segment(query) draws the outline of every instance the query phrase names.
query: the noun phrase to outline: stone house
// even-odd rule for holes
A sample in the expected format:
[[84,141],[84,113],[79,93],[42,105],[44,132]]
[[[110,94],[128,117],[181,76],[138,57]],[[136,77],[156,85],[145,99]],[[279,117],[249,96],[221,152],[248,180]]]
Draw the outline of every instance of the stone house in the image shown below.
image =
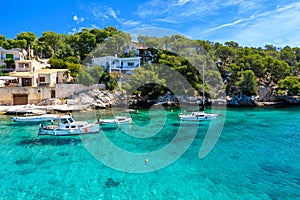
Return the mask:
[[0,91],[2,95],[0,97],[0,104],[13,105],[35,104],[47,99],[56,97],[57,85],[67,83],[68,81],[66,74],[69,71],[66,69],[48,69],[42,68],[41,63],[35,60],[16,60],[15,63],[16,66],[15,71],[11,72],[9,78],[15,80],[9,82],[2,87],[0,87]]

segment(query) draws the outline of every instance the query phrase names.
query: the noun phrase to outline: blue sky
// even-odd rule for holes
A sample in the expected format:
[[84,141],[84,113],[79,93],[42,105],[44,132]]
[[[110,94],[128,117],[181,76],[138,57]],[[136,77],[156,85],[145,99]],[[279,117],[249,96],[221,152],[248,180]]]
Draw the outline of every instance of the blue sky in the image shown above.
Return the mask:
[[140,1],[136,0],[126,1],[118,1],[114,0],[106,1],[102,0],[98,1],[94,0],[52,0],[36,1],[30,0],[22,1],[17,0],[13,1],[5,1],[1,2],[1,18],[0,33],[8,38],[14,38],[16,34],[26,31],[34,32],[38,37],[45,31],[54,31],[58,33],[72,34],[84,28],[103,28],[107,26],[115,26],[118,30],[127,31],[134,29],[138,29],[152,27],[158,27],[173,30],[183,34],[193,39],[198,39],[209,40],[214,42],[237,41],[240,45],[247,46],[263,46],[270,44],[280,47],[287,45],[294,46],[300,46],[300,2],[295,0],[230,0],[226,1],[220,0],[156,0]]

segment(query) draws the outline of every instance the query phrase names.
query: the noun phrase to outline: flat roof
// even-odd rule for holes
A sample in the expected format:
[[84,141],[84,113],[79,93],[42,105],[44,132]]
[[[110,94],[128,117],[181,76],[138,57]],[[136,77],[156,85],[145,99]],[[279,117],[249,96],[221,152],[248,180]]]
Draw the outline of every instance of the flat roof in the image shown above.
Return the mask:
[[10,76],[22,77],[26,78],[30,78],[34,77],[34,74],[31,72],[12,72],[11,71]]
[[15,60],[15,62],[20,63],[27,63],[36,62],[38,61],[32,60]]
[[39,69],[35,71],[37,72],[35,73],[42,74],[50,74],[60,72],[65,72],[69,70],[67,69]]

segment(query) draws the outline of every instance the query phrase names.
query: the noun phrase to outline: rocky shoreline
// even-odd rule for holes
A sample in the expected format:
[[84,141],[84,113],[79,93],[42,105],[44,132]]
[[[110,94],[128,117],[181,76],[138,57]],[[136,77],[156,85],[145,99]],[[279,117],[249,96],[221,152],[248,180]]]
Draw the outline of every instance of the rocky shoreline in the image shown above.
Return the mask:
[[[10,106],[0,106],[0,112],[3,114],[28,113],[32,110],[41,110],[46,112],[53,111],[63,112],[88,110],[95,109],[104,109],[114,107],[132,108],[134,109],[151,107],[152,106],[169,106],[173,107],[188,106],[195,106],[203,103],[201,98],[199,98],[188,96],[177,96],[169,94],[163,95],[156,100],[152,100],[146,97],[142,97],[135,95],[128,97],[125,93],[118,91],[113,93],[108,91],[95,89],[90,91],[74,95],[66,99],[48,99],[36,105]],[[267,101],[259,102],[257,97],[251,97],[241,94],[228,97],[221,99],[205,99],[205,105],[208,106],[237,107],[246,107],[269,106],[283,106],[300,105],[300,96],[277,96],[272,98],[272,101]]]

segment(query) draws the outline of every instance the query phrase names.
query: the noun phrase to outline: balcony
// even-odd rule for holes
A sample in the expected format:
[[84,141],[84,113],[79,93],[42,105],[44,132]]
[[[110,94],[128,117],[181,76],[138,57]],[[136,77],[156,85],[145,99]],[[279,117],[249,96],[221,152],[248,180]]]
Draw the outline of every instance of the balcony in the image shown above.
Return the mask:
[[29,68],[16,68],[16,70],[14,71],[19,72],[31,72],[32,71],[31,68],[27,67]]
[[50,84],[51,83],[41,82],[40,81],[39,86],[49,86]]

